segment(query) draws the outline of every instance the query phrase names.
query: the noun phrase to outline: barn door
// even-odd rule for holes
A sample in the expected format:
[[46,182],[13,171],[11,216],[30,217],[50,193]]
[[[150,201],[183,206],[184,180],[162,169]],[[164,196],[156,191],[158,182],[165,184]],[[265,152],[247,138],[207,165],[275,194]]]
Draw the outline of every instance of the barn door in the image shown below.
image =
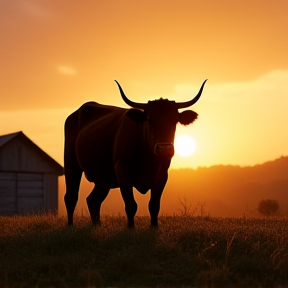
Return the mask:
[[33,212],[38,213],[43,212],[44,206],[44,199],[43,178],[43,174],[39,173],[17,173],[17,184],[18,182],[17,189],[18,200],[17,202],[18,214],[24,214],[28,212]]
[[44,208],[44,195],[43,174],[39,173],[30,173],[0,172],[0,214],[4,215],[23,214],[34,212],[35,213],[43,212]]

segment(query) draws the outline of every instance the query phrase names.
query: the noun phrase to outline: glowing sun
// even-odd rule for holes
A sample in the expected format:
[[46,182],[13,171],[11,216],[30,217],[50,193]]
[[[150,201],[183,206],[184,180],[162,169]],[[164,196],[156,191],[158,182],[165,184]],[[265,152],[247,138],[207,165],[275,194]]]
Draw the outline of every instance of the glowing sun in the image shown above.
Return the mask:
[[195,152],[196,147],[196,143],[194,139],[187,135],[181,135],[177,137],[174,142],[175,151],[179,156],[183,157],[187,157],[191,155]]

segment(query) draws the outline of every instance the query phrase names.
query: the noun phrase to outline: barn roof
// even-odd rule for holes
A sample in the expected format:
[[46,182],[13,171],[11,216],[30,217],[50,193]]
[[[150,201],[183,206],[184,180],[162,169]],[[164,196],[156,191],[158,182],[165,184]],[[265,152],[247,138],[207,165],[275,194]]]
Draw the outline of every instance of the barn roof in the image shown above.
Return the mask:
[[22,132],[15,132],[17,133],[13,133],[5,135],[0,136],[0,150],[2,145],[3,146],[14,138],[20,133]]
[[21,131],[13,133],[0,136],[0,150],[11,142],[16,139],[18,139],[33,148],[33,150],[37,153],[53,167],[59,176],[63,175],[64,173],[64,168],[57,162],[52,158],[38,146],[32,141]]

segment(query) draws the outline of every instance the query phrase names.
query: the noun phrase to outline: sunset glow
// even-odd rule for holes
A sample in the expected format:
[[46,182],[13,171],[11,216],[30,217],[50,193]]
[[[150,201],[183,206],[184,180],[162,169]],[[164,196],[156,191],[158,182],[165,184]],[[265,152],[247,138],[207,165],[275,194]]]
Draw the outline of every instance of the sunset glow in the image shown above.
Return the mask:
[[199,167],[220,164],[252,165],[288,155],[288,135],[285,129],[288,118],[288,60],[287,56],[288,46],[288,0],[268,1],[228,1],[224,0],[184,1],[161,0],[149,1],[114,0],[85,2],[73,0],[66,1],[4,0],[0,2],[1,37],[0,74],[1,83],[0,88],[0,136],[21,130],[33,141],[63,166],[64,122],[68,115],[88,101],[129,108],[121,98],[113,79],[117,79],[130,99],[142,103],[162,97],[181,102],[186,101],[195,96],[204,80],[209,79],[198,102],[190,108],[199,114],[198,119],[187,127],[177,124],[176,137],[187,135],[197,142],[197,151],[189,157],[181,157],[176,153],[172,160],[171,168]]
[[[204,80],[208,78],[199,101],[192,106],[178,111],[192,110],[198,114],[197,120],[187,126],[177,123],[175,135],[175,152],[168,172],[169,178],[163,194],[160,214],[167,215],[177,212],[178,199],[185,195],[195,204],[207,203],[207,212],[214,216],[233,215],[245,215],[245,211],[254,211],[258,200],[255,187],[266,191],[263,185],[279,188],[284,182],[277,175],[287,173],[287,164],[281,164],[279,169],[262,175],[262,168],[252,176],[247,171],[247,177],[229,176],[237,174],[232,167],[252,166],[275,160],[288,155],[288,56],[288,0],[251,0],[247,1],[239,0],[176,0],[108,0],[90,1],[68,0],[0,0],[0,135],[21,131],[37,145],[60,164],[64,166],[64,124],[68,116],[88,101],[130,109],[122,99],[114,79],[118,81],[130,100],[142,103],[161,98],[177,102],[189,101],[197,94]],[[126,213],[119,189],[112,189],[103,205],[101,213],[111,214]],[[76,213],[88,215],[86,199],[94,187],[83,174]],[[150,192],[145,195],[134,193],[138,208],[138,215],[148,215]],[[64,206],[65,178],[59,177],[59,215],[67,215]],[[286,203],[282,211],[288,211],[287,195],[278,203]],[[270,185],[267,181],[278,180]],[[271,173],[276,176],[270,179]]]
[[181,135],[177,137],[174,142],[175,151],[179,156],[183,157],[187,157],[191,155],[195,152],[196,148],[196,143],[194,139],[187,135]]

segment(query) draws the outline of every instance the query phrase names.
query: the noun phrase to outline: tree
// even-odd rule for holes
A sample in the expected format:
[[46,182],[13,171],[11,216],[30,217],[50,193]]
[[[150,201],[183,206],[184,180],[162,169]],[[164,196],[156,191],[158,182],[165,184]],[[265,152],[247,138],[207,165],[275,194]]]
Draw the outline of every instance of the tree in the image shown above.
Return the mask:
[[277,200],[271,199],[267,199],[265,200],[261,200],[259,203],[258,209],[259,213],[263,215],[264,216],[271,216],[276,215],[279,211],[279,204]]
[[192,207],[192,203],[191,199],[184,195],[185,196],[179,197],[178,197],[180,204],[180,208],[177,210],[179,211],[181,216],[193,216],[197,209],[197,205],[194,209],[193,212],[191,211]]
[[[193,206],[193,203],[190,197],[188,197],[185,195],[178,197],[178,198],[180,205],[181,206],[177,209],[180,214],[180,216],[188,217],[192,217],[195,216],[196,213],[199,207],[200,207],[200,216],[205,216],[205,202],[202,203],[200,202]],[[198,214],[199,216],[199,213]]]

